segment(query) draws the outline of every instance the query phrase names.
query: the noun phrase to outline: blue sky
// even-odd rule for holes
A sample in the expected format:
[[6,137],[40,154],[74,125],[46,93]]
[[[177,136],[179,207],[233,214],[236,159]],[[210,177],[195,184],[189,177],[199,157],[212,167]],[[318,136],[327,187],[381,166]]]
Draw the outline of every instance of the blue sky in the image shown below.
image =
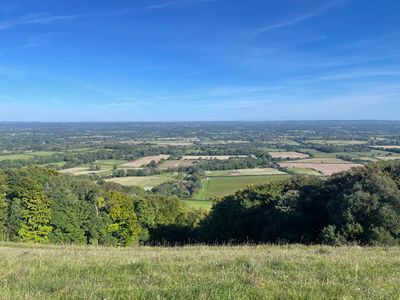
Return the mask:
[[0,120],[15,121],[170,121],[223,120],[394,119],[400,119],[400,1],[396,0],[252,0],[244,1],[222,0],[154,0],[120,1],[98,0],[94,1],[68,0],[1,0],[0,5]]

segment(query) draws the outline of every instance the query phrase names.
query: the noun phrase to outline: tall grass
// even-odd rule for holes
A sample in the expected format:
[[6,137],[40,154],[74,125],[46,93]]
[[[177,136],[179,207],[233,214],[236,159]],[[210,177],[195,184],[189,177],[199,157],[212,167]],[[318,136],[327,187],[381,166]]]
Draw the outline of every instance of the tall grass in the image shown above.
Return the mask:
[[67,246],[45,246],[5,243],[0,245],[0,299],[7,299],[358,299],[400,299],[400,248],[380,248],[305,246],[300,245],[278,246],[258,246],[218,247],[198,246],[178,248],[156,247],[111,248]]

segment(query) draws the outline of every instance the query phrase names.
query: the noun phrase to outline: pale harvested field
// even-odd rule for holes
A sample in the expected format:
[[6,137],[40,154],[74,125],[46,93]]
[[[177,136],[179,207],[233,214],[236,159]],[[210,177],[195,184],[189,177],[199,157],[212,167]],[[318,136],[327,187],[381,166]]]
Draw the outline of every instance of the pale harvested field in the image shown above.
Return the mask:
[[70,174],[78,176],[79,175],[84,175],[100,173],[106,171],[104,170],[89,170],[88,168],[81,167],[77,167],[73,168],[65,169],[58,172],[65,174]]
[[183,168],[192,166],[194,162],[193,160],[168,160],[159,165],[159,169],[164,169],[164,170],[168,169],[179,168]]
[[316,144],[320,144],[327,145],[327,144],[332,145],[359,145],[368,143],[366,141],[352,140],[331,140],[319,139],[315,139],[313,140],[307,140],[307,142]]
[[173,178],[171,175],[155,175],[153,176],[133,176],[114,178],[106,179],[107,182],[114,182],[120,184],[124,186],[137,186],[141,187],[146,190],[150,190],[152,188]]
[[214,159],[219,160],[227,160],[231,158],[244,158],[249,156],[243,155],[235,155],[231,156],[227,155],[218,155],[214,156],[210,155],[200,155],[196,156],[192,155],[187,155],[189,156],[182,156],[181,160],[210,160]]
[[143,157],[133,161],[122,164],[120,167],[125,168],[136,168],[148,165],[150,162],[154,161],[158,162],[162,160],[163,159],[167,159],[171,156],[169,155],[159,154],[161,155],[149,156]]
[[400,149],[400,146],[396,145],[386,145],[384,146],[375,146],[372,148],[382,148],[386,150],[387,149]]
[[385,156],[383,157],[376,157],[377,159],[386,161],[393,160],[400,160],[400,156]]
[[148,143],[159,145],[164,146],[162,145],[169,146],[190,146],[194,144],[192,142],[176,141],[149,141]]
[[307,154],[296,152],[269,152],[269,153],[272,158],[285,159],[302,159],[307,158],[310,156]]
[[205,172],[206,176],[211,176],[209,177],[216,176],[245,176],[266,175],[284,175],[285,173],[273,168],[254,168],[252,169],[241,169],[233,170],[213,171],[207,171]]
[[285,163],[280,163],[280,166],[288,169],[293,168],[311,169],[315,170],[323,174],[324,175],[330,175],[351,169],[353,167],[362,167],[362,165],[361,164],[343,163],[338,164],[322,163],[315,163],[283,162]]

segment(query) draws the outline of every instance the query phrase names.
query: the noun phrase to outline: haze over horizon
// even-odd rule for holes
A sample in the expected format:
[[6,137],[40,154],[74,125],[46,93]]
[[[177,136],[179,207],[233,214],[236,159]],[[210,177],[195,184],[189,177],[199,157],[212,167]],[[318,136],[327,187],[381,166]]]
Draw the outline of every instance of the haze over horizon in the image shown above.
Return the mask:
[[292,0],[274,1],[182,0],[96,1],[55,1],[3,0],[0,5],[0,121],[230,121],[311,120],[399,120],[400,101],[400,1],[359,0],[299,1]]

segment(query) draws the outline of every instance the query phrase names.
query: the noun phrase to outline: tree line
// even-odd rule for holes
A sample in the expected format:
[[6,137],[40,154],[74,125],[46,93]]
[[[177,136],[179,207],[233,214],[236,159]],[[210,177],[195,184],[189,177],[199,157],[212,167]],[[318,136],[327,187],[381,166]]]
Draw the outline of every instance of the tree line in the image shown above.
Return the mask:
[[400,162],[391,161],[371,164],[364,168],[355,168],[349,171],[334,175],[326,179],[318,177],[294,177],[290,179],[258,186],[253,186],[229,196],[224,197],[216,201],[209,215],[197,227],[187,227],[173,224],[159,227],[157,239],[173,243],[197,242],[214,244],[227,243],[300,243],[309,244],[320,243],[336,245],[347,244],[374,245],[400,245]]
[[191,209],[176,197],[147,193],[138,188],[127,188],[114,184],[96,184],[88,178],[61,175],[51,169],[38,167],[29,167],[17,169],[8,169],[3,171],[0,176],[0,236],[1,240],[62,244],[85,244],[126,246],[136,243],[144,243],[150,241],[152,230],[158,226],[172,224],[195,227],[204,216],[205,212],[200,210]]
[[251,186],[234,194],[216,200],[210,213],[190,208],[177,197],[143,191],[139,188],[124,188],[119,185],[106,183],[97,184],[89,179],[57,174],[54,170],[38,167],[32,167],[4,170],[0,176],[0,238],[4,240],[46,243],[67,243],[128,246],[134,243],[161,244],[209,243],[213,244],[236,243],[302,243],[306,244],[323,243],[336,245],[347,244],[374,245],[396,245],[400,243],[400,161],[375,163],[325,178],[309,176],[297,177],[257,186]]

